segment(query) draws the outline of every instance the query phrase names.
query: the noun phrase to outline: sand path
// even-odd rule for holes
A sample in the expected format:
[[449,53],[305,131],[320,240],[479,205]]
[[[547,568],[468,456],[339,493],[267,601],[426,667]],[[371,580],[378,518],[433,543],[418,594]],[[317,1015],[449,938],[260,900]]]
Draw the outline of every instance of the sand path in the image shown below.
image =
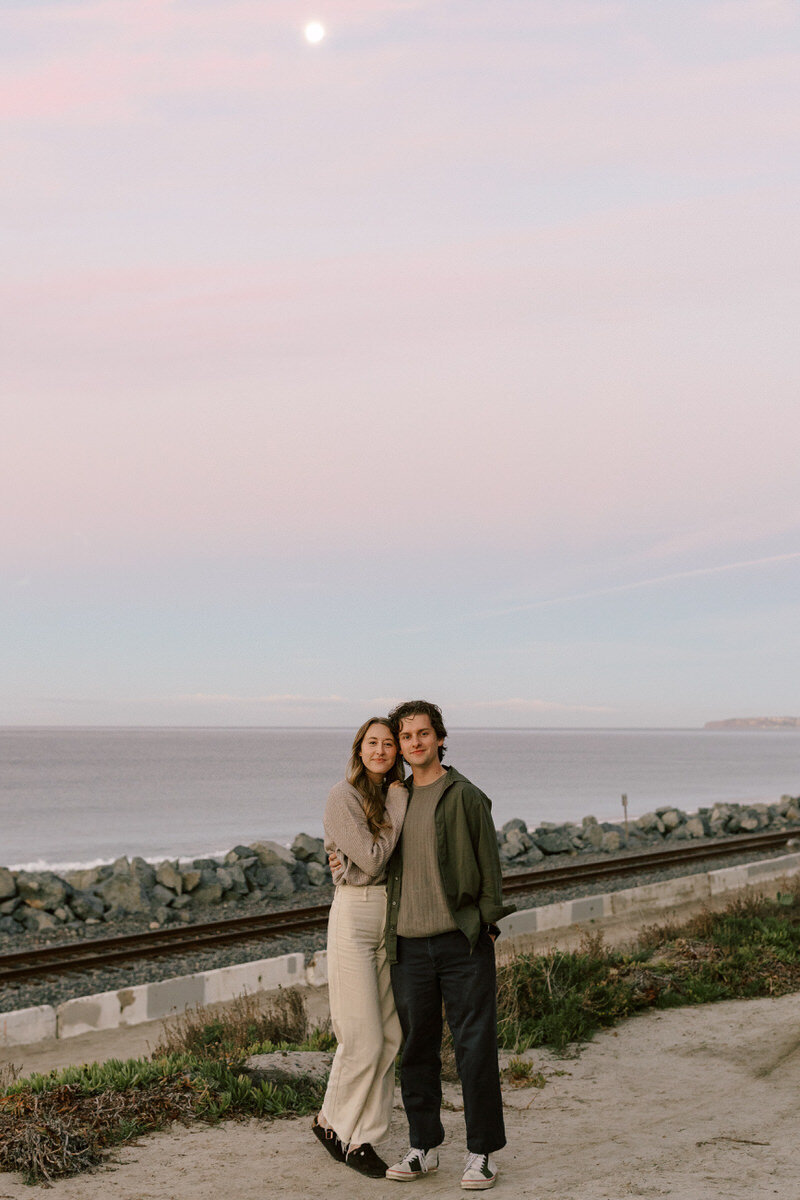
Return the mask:
[[[795,1200],[800,1197],[800,1142],[797,1111],[800,1092],[800,994],[776,999],[731,1002],[643,1015],[600,1035],[574,1058],[564,1060],[540,1051],[529,1055],[548,1080],[544,1089],[506,1089],[508,1145],[497,1157],[502,1172],[494,1194],[548,1200],[619,1200],[623,1197],[673,1197],[679,1200]],[[332,1200],[370,1200],[401,1195],[404,1184],[367,1180],[329,1159],[310,1134],[308,1118],[266,1122],[228,1122],[215,1127],[196,1125],[149,1137],[117,1153],[111,1166],[92,1175],[59,1181],[49,1190],[24,1186],[16,1175],[0,1174],[0,1200],[100,1200],[111,1195],[117,1200],[260,1200],[273,1196],[296,1200],[322,1192]],[[447,1135],[439,1172],[414,1184],[415,1193],[433,1197],[464,1194],[459,1187],[463,1150],[463,1123],[457,1087],[446,1090],[455,1110],[444,1113]],[[394,1158],[405,1148],[403,1112],[398,1106],[385,1155]]]

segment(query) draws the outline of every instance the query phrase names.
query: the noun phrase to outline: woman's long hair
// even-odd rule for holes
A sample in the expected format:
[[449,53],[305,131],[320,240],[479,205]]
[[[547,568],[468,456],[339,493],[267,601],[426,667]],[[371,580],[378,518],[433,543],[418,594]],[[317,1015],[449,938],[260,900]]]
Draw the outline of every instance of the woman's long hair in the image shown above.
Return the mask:
[[[404,781],[404,767],[396,736],[392,730],[387,718],[374,716],[364,722],[355,735],[346,774],[346,779],[360,795],[370,832],[375,839],[381,830],[387,828],[389,824],[385,818],[385,802],[388,785],[395,780]],[[369,777],[360,755],[362,744],[368,730],[373,724],[379,724],[389,730],[397,748],[397,756],[394,764],[386,774],[381,784],[374,783]]]

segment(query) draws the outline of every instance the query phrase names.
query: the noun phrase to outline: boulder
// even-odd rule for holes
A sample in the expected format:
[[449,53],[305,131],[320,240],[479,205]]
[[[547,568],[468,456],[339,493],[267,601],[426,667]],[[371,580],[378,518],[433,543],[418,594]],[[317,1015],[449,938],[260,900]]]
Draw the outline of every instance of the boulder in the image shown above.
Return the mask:
[[733,811],[731,805],[723,803],[717,803],[711,809],[707,816],[709,832],[713,836],[721,836],[726,832],[728,824]]
[[[171,904],[177,897],[175,893],[170,889],[158,883],[153,886],[152,895],[153,901],[160,907],[164,907]],[[155,914],[158,920],[157,913]]]
[[12,916],[0,916],[0,934],[5,934],[11,936],[17,936],[23,932],[23,926],[16,921]]
[[200,885],[202,874],[201,870],[193,868],[189,868],[181,870],[182,884],[182,890],[186,892],[192,892]]
[[678,826],[684,824],[686,819],[686,814],[675,808],[669,808],[665,810],[657,810],[659,816],[665,829],[668,833],[678,828]]
[[533,839],[538,848],[546,855],[550,855],[569,852],[573,848],[571,835],[567,827],[555,827],[549,829],[541,824],[534,832]]
[[702,838],[706,836],[706,832],[703,820],[699,816],[688,817],[684,827],[687,830],[690,837],[695,838]]
[[250,849],[257,857],[261,865],[266,867],[281,864],[291,869],[295,857],[289,849],[275,842],[256,842],[250,845]]
[[509,859],[517,858],[523,855],[533,846],[533,842],[530,836],[523,830],[517,827],[507,831],[504,844],[506,855]]
[[603,832],[595,817],[591,816],[583,817],[581,834],[584,846],[595,850],[600,849],[602,842],[602,838]]
[[225,865],[230,865],[243,859],[247,859],[253,857],[251,848],[240,844],[236,846],[225,855],[224,862]]
[[222,899],[223,889],[222,885],[217,877],[217,869],[206,868],[201,871],[201,878],[198,886],[192,891],[192,901],[200,905],[207,905],[217,903]]
[[661,818],[655,812],[649,812],[634,820],[633,825],[645,834],[664,834],[666,828]]
[[256,869],[257,882],[259,887],[265,895],[285,898],[295,893],[295,885],[290,871],[282,862],[269,866],[263,866]]
[[236,896],[246,896],[248,892],[248,883],[243,869],[240,864],[236,863],[218,869],[216,873],[218,880],[226,892],[231,892]]
[[159,863],[155,870],[155,880],[157,884],[169,889],[176,894],[180,895],[183,888],[183,877],[176,863],[166,861]]
[[64,881],[51,872],[38,872],[34,873],[18,872],[16,880],[18,895],[31,907],[43,910],[52,911],[64,902],[67,896],[67,886]]
[[0,902],[0,915],[5,916],[9,916],[15,912],[23,902],[19,896],[15,896],[10,899]]
[[29,932],[41,932],[59,928],[59,923],[51,913],[31,908],[26,905],[19,910],[19,920]]
[[[119,910],[123,913],[132,913],[149,912],[151,905],[148,890],[140,879],[130,873],[116,872],[97,885],[96,891],[107,907]],[[108,913],[104,913],[105,920],[109,919]]]
[[0,901],[8,899],[15,896],[17,891],[16,884],[13,874],[6,867],[0,867]]
[[616,830],[603,831],[601,849],[607,852],[617,852],[622,848],[623,842],[623,834]]
[[86,921],[91,918],[101,918],[104,911],[103,901],[97,896],[89,892],[74,892],[69,900],[69,907],[76,918]]
[[110,873],[109,868],[99,867],[93,867],[66,872],[64,876],[65,881],[76,891],[89,891],[97,885],[105,875]]
[[513,830],[518,830],[526,834],[529,832],[526,824],[522,819],[515,818],[505,823],[502,827],[501,833],[507,834]]
[[328,1077],[333,1059],[333,1054],[319,1051],[278,1051],[272,1053],[253,1055],[248,1058],[239,1071],[256,1083],[269,1082],[278,1085],[294,1085],[303,1080],[323,1083]]
[[321,868],[321,864],[311,861],[307,863],[296,861],[291,870],[292,875],[296,888],[301,889],[308,886],[308,868],[312,866]]
[[[295,837],[291,847],[291,853],[293,857],[302,862],[314,861],[322,865],[327,864],[327,856],[322,839],[312,837],[304,833],[300,833]],[[270,865],[268,862],[263,865]]]
[[225,867],[220,867],[215,871],[216,880],[224,891],[230,891],[233,886],[233,877],[229,869]]
[[131,860],[130,873],[133,877],[138,878],[148,890],[152,888],[156,882],[154,866],[144,859],[137,856]]
[[322,886],[331,882],[331,878],[330,871],[319,863],[312,861],[305,865],[308,884],[313,887]]

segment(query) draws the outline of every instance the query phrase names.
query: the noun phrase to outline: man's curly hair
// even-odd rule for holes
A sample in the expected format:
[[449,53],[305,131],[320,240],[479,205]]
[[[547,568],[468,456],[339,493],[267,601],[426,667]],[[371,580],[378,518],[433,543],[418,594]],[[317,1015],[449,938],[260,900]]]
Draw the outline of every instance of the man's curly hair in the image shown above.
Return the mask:
[[442,745],[438,747],[439,762],[443,760],[446,747],[444,743],[447,733],[443,720],[441,709],[434,703],[424,700],[415,700],[401,703],[388,714],[388,721],[393,732],[398,739],[402,720],[421,715],[427,717],[438,739],[442,739]]

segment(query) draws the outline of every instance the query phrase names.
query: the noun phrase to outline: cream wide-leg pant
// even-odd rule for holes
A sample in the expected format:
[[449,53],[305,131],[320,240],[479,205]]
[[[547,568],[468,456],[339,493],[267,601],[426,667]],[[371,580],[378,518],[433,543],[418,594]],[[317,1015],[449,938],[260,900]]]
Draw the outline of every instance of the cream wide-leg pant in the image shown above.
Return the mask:
[[344,884],[337,886],[329,918],[327,949],[329,996],[333,1030],[338,1043],[321,1113],[345,1145],[375,1144],[387,1137],[393,1104],[394,1062],[402,1039],[394,1002],[385,947],[386,885],[355,886]]

